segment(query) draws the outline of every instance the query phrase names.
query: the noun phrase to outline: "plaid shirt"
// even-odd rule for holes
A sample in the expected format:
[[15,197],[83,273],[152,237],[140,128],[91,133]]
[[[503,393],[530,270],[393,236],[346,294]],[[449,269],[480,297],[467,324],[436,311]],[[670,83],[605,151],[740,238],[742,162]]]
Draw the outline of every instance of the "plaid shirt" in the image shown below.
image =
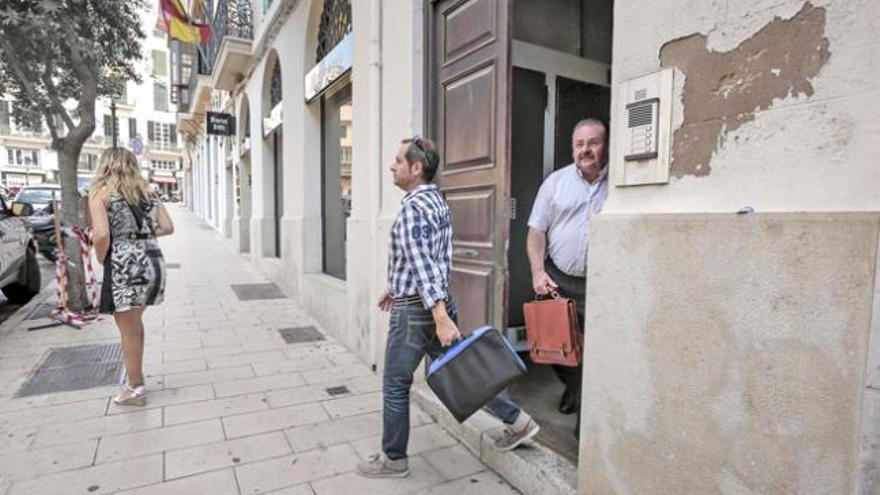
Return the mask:
[[406,194],[402,201],[402,208],[391,230],[388,264],[388,286],[390,295],[395,298],[419,295],[425,308],[430,310],[438,301],[447,299],[447,292],[452,254],[452,227],[449,207],[437,187],[432,184],[423,184]]

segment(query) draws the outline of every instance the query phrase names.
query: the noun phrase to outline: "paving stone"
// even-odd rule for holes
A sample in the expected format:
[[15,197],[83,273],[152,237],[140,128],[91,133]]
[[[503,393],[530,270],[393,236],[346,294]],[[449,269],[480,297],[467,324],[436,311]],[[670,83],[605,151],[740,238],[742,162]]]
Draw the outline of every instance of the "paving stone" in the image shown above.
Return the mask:
[[446,483],[433,486],[429,488],[416,492],[419,495],[517,495],[520,493],[496,475],[496,474],[486,471],[480,473],[469,475],[461,479]]
[[368,375],[347,379],[345,383],[353,394],[361,394],[370,392],[381,391],[382,389],[382,381],[381,377],[375,374]]
[[277,457],[291,453],[291,449],[284,436],[280,431],[254,436],[168,452],[165,457],[165,465],[166,479],[172,479],[221,468],[245,464],[270,458]]
[[336,495],[350,493],[360,495],[384,495],[407,494],[444,482],[441,475],[423,459],[419,457],[411,457],[409,461],[410,475],[404,478],[371,479],[362,477],[354,472],[350,472],[337,476],[310,482],[316,495]]
[[165,351],[164,356],[165,362],[205,358],[217,356],[232,355],[241,352],[242,348],[238,345],[229,345],[225,346],[218,346],[206,348],[191,349],[171,350]]
[[309,484],[305,483],[294,487],[289,487],[281,490],[269,492],[269,495],[314,495],[314,492]]
[[106,410],[109,398],[90,400],[56,405],[40,408],[39,415],[29,411],[17,411],[9,413],[0,414],[0,428],[13,425],[17,428],[25,428],[63,421],[103,416]]
[[8,455],[0,456],[0,479],[4,478],[9,480],[24,479],[55,472],[84,467],[91,465],[97,445],[97,440],[82,442],[34,450],[29,450]]
[[227,438],[235,438],[319,422],[329,418],[320,404],[312,403],[259,412],[243,414],[222,419]]
[[[5,453],[9,453],[22,450],[29,448],[38,431],[38,427],[22,428],[18,428],[11,424],[8,428],[0,428],[0,452]],[[0,490],[0,494],[4,493]]]
[[119,463],[113,463],[82,469],[53,474],[43,477],[20,481],[13,483],[10,495],[21,495],[102,494],[113,493],[123,490],[156,483],[162,481],[163,460],[161,455],[154,455],[127,460]]
[[277,389],[289,388],[304,385],[305,383],[299,373],[290,373],[281,375],[275,375],[231,381],[224,383],[219,383],[215,385],[215,390],[218,397],[224,397],[256,392],[260,392]]
[[202,371],[207,370],[208,367],[204,359],[189,360],[169,362],[161,362],[149,363],[145,361],[144,366],[144,373],[148,376],[154,376],[179,373]]
[[162,411],[158,409],[151,410],[140,410],[124,414],[94,418],[72,422],[57,423],[41,427],[33,443],[34,447],[61,444],[85,440],[158,428],[162,427]]
[[[162,407],[177,404],[208,400],[215,398],[212,385],[199,385],[195,386],[176,388],[172,388],[154,391],[148,389],[147,398],[147,404],[143,409],[149,409]],[[111,415],[116,414],[122,414],[131,412],[131,407],[123,406],[119,406],[111,402],[108,409],[107,414]]]
[[227,469],[152,485],[145,487],[121,492],[120,495],[235,495],[239,494],[233,469]]
[[166,407],[164,413],[164,422],[165,426],[227,416],[268,409],[269,405],[266,398],[260,395],[244,395],[228,398],[196,402]]
[[310,384],[323,383],[330,381],[339,381],[351,378],[373,375],[373,373],[367,365],[357,364],[348,365],[317,370],[303,372],[302,376],[306,383]]
[[484,471],[486,467],[462,445],[458,444],[453,446],[430,451],[423,453],[422,457],[446,479],[453,480]]
[[81,402],[96,399],[106,399],[118,391],[119,385],[110,385],[108,386],[74,391],[15,398],[0,403],[0,412],[9,412],[40,408],[41,412],[44,407],[48,406]]
[[239,366],[235,367],[195,372],[169,374],[165,376],[165,385],[170,388],[188,386],[201,384],[222,382],[244,378],[253,377],[254,375],[253,369],[249,366]]
[[[425,452],[456,445],[457,441],[444,430],[435,424],[432,423],[420,426],[411,426],[408,449],[408,455],[413,456]],[[363,439],[352,442],[352,445],[361,457],[365,458],[380,451],[381,441],[381,436]]]
[[382,392],[371,393],[340,398],[322,402],[322,404],[327,411],[331,418],[341,418],[382,410]]
[[324,386],[320,385],[306,385],[302,386],[273,390],[264,393],[271,407],[276,408],[312,402],[316,402],[326,398],[327,394]]
[[[243,495],[255,495],[287,487],[292,487],[310,481],[328,477],[354,470],[360,459],[348,444],[331,447],[325,450],[318,450],[259,462],[235,468],[240,487]],[[337,495],[347,493],[356,493],[360,495],[360,490],[352,490],[356,485],[350,485],[348,490],[332,492]]]
[[285,430],[285,435],[293,448],[294,452],[302,452],[369,437],[374,437],[382,434],[382,413],[371,413],[342,419],[328,421],[292,428]]
[[102,438],[96,459],[97,464],[133,457],[220,441],[224,439],[223,429],[219,420],[215,419],[197,423],[191,423],[123,435]]
[[269,363],[277,361],[286,360],[287,356],[280,350],[269,350],[271,351],[252,352],[242,353],[228,356],[207,358],[207,366],[212,369],[225,368],[225,367],[245,365],[253,365],[259,363]]
[[314,355],[295,359],[293,358],[268,362],[259,362],[253,364],[254,370],[258,376],[265,376],[293,372],[323,369],[335,366],[328,358],[322,355]]

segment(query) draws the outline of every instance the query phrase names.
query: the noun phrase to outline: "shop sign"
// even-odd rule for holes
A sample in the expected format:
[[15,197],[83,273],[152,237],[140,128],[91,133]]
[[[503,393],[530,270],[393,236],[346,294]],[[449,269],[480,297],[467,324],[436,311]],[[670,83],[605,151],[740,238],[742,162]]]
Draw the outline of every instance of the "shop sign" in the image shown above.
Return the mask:
[[234,118],[231,114],[212,112],[207,112],[207,117],[206,122],[208,135],[230,136],[235,134],[235,123]]
[[352,33],[348,33],[305,77],[305,100],[309,102],[315,99],[342,77],[350,71],[352,67],[352,56],[353,52]]

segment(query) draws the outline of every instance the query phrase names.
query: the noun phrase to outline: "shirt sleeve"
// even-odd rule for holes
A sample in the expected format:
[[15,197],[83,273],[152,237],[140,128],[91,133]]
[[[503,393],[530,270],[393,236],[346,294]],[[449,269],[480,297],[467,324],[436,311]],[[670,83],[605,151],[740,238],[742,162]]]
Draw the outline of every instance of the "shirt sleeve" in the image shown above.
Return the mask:
[[402,250],[407,264],[412,270],[424,307],[430,310],[438,301],[447,299],[447,292],[443,284],[443,277],[439,266],[432,253],[435,251],[434,247],[441,242],[441,233],[439,227],[417,208],[409,204],[402,210]]
[[544,181],[540,187],[534,203],[531,212],[528,222],[528,226],[545,233],[549,229],[551,221],[550,221],[552,210],[552,198],[554,190],[553,174],[548,179]]

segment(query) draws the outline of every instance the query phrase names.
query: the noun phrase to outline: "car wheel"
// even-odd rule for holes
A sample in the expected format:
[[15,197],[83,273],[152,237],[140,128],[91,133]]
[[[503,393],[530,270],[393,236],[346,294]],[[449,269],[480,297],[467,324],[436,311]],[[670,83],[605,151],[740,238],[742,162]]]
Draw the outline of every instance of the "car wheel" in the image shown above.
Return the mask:
[[21,265],[17,280],[15,283],[10,284],[2,289],[3,294],[7,297],[9,301],[18,304],[23,304],[29,301],[33,297],[40,292],[41,286],[41,275],[36,253],[33,249],[29,248],[26,252],[26,257],[25,262]]

